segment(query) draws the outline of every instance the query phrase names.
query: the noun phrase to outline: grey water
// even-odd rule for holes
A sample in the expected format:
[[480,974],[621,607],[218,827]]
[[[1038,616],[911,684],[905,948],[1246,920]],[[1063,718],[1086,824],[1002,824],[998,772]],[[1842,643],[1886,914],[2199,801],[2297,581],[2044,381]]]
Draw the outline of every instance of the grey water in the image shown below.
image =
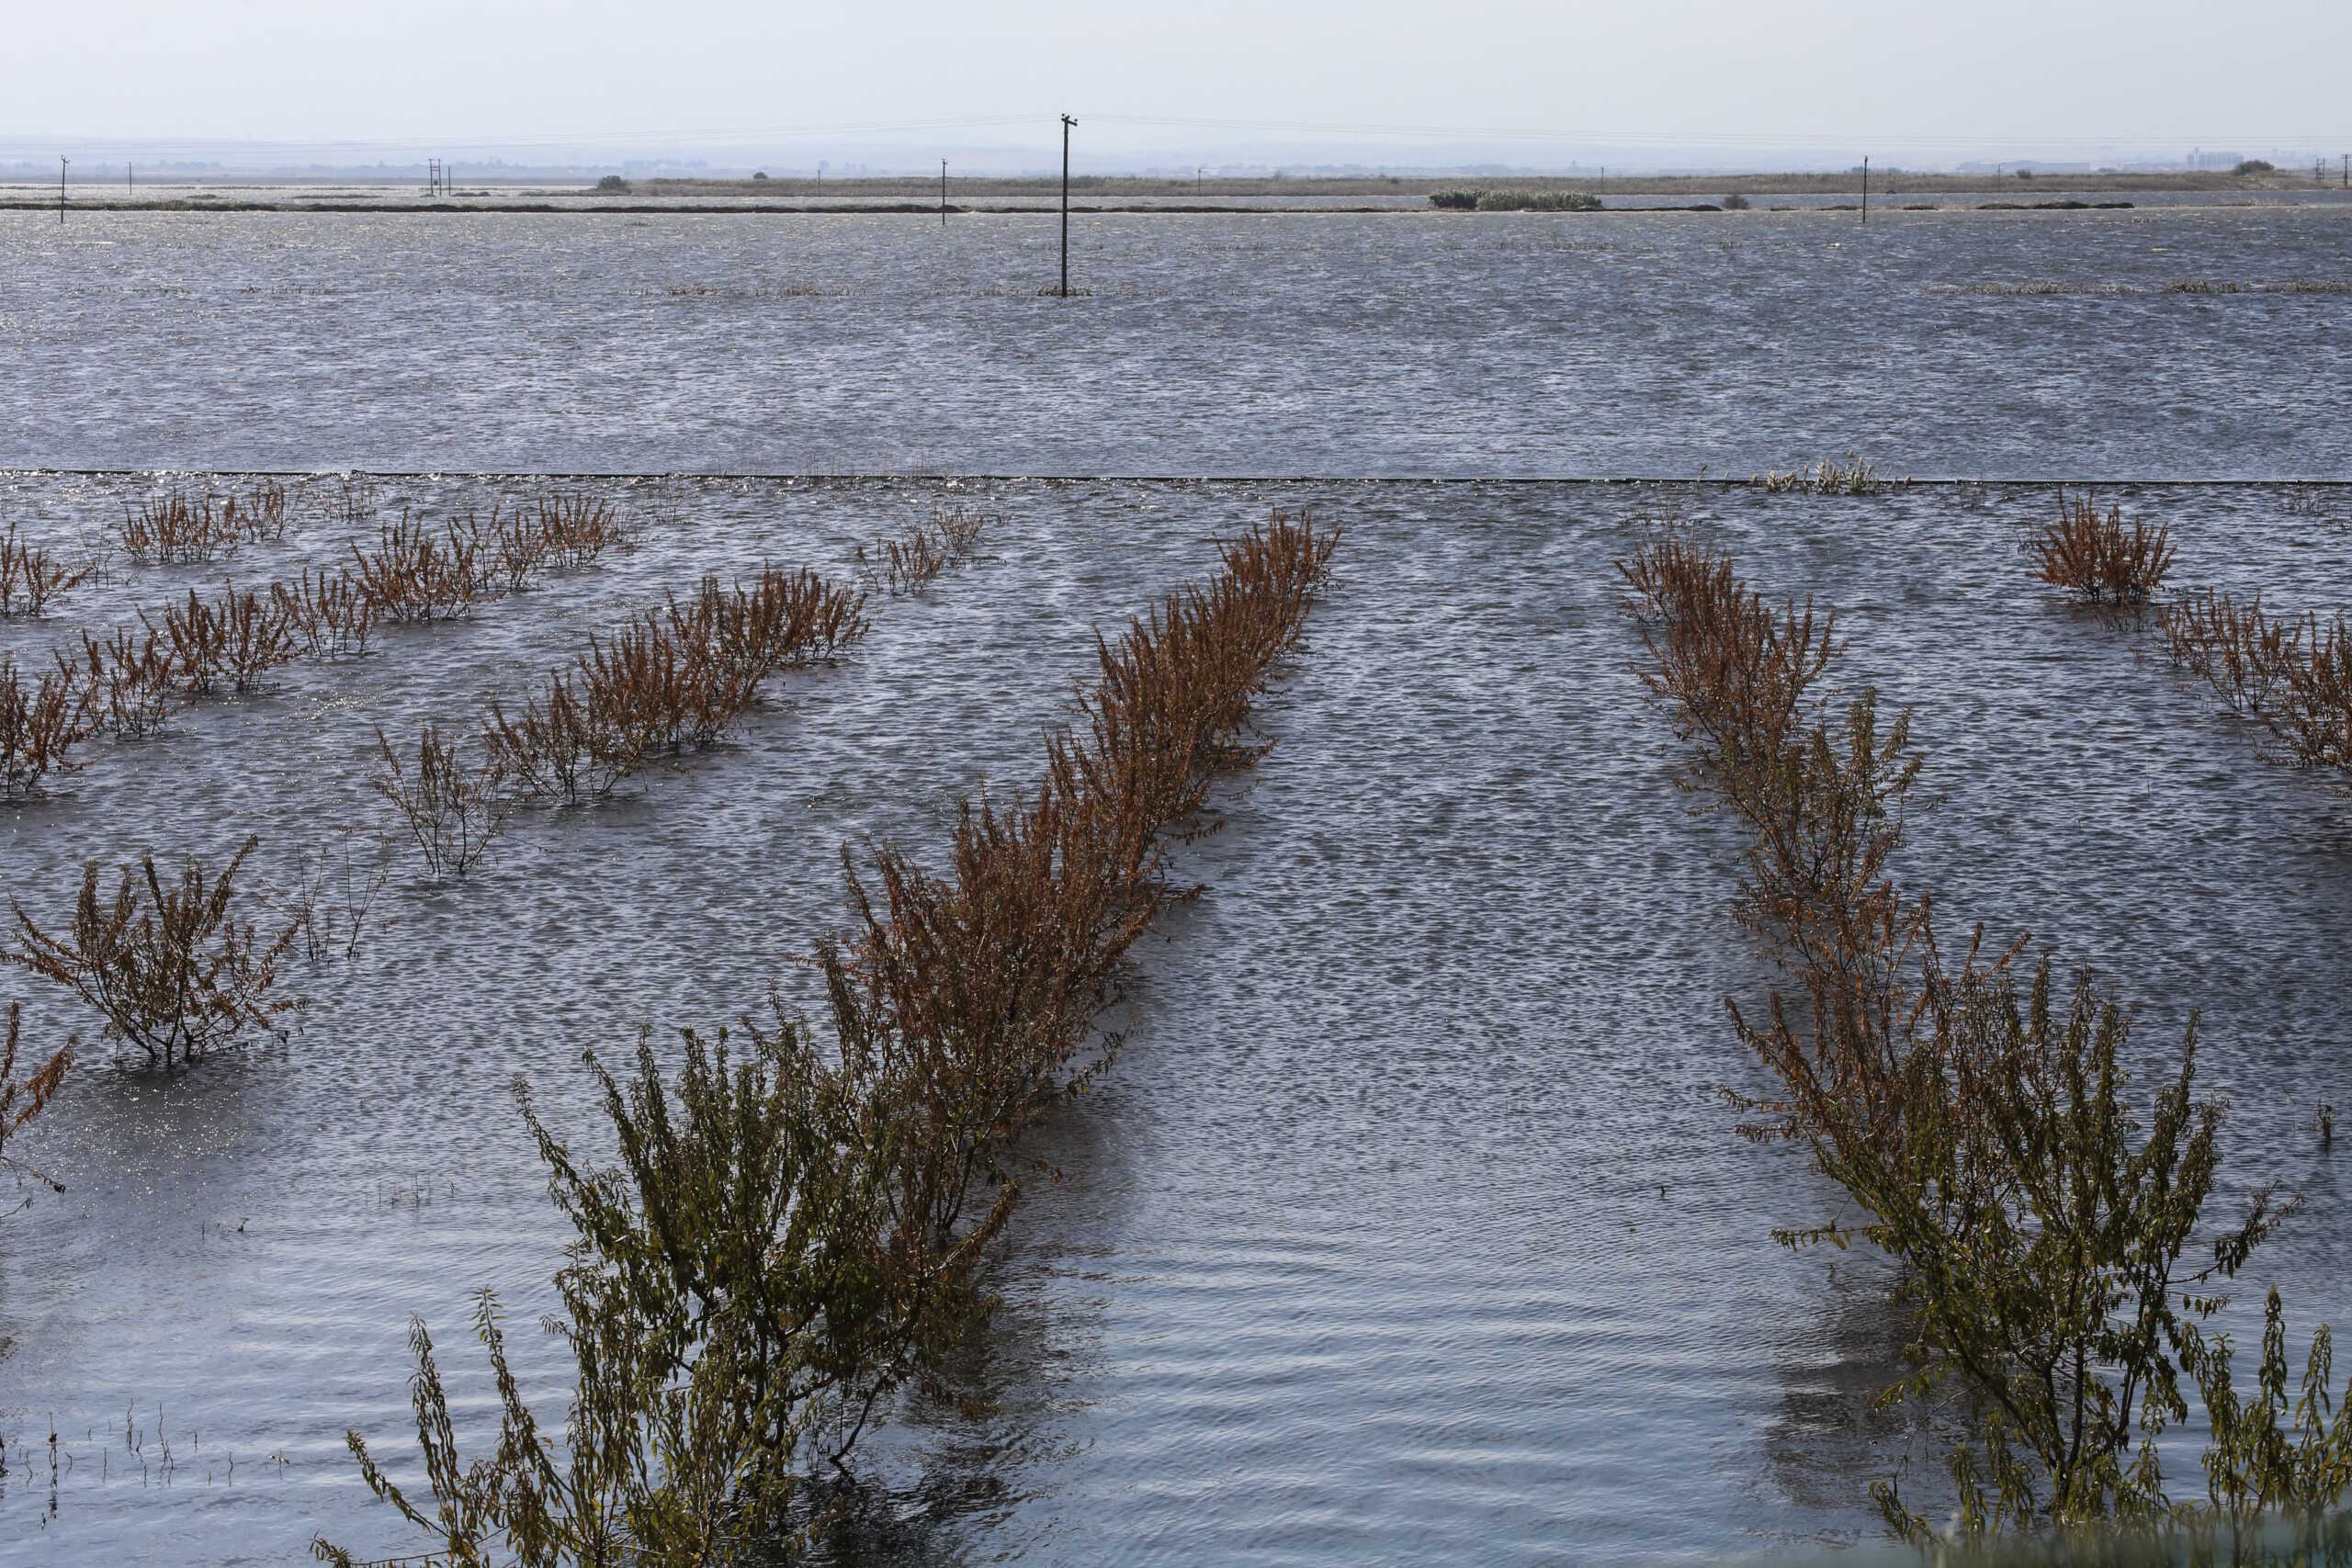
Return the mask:
[[[1262,716],[1275,750],[1182,863],[1208,891],[1148,939],[1117,1064],[1053,1122],[995,1280],[1005,1299],[970,1377],[983,1403],[899,1410],[825,1547],[841,1562],[1692,1561],[1880,1540],[1867,1483],[1932,1468],[1934,1445],[1869,1402],[1894,1370],[1883,1279],[1856,1258],[1787,1251],[1770,1234],[1834,1209],[1795,1151],[1742,1143],[1720,1091],[1758,1087],[1722,1012],[1770,980],[1731,921],[1737,837],[1678,786],[1684,753],[1641,694],[1610,565],[1663,513],[1722,537],[1762,587],[1834,603],[1849,638],[1838,676],[1910,705],[1938,804],[1905,854],[1955,929],[1980,919],[2111,975],[2138,1010],[2135,1055],[2158,1061],[2200,1010],[2202,1082],[2231,1096],[2225,1202],[2278,1179],[2306,1206],[2248,1273],[2227,1321],[2243,1331],[2275,1281],[2297,1338],[2352,1308],[2352,1232],[2313,1111],[2352,1096],[2339,979],[2352,936],[2352,810],[2171,674],[2143,632],[2057,605],[2027,583],[2015,539],[2052,505],[2047,485],[1926,486],[1838,499],[1710,485],[1373,481],[1400,474],[1738,473],[1860,450],[1893,471],[2065,476],[2175,531],[2177,577],[2327,615],[2352,604],[2352,491],[2253,481],[2342,476],[2344,294],[1958,294],[1939,284],[2341,279],[2342,218],[2238,212],[1969,217],[1857,231],[1829,220],[1182,220],[1091,231],[1091,299],[1037,299],[1041,227],[920,235],[903,220],[198,219],[0,224],[6,345],[0,519],[61,548],[86,548],[177,469],[379,468],[381,508],[485,509],[548,469],[641,470],[596,483],[648,524],[641,546],[452,625],[399,630],[356,664],[292,666],[276,691],[199,705],[0,818],[6,890],[46,923],[67,911],[85,860],[222,852],[258,834],[254,876],[282,900],[307,858],[390,868],[356,953],[292,966],[308,1007],[291,1033],[165,1085],[90,1049],[24,1151],[70,1189],[0,1221],[0,1560],[30,1562],[285,1562],[317,1532],[368,1554],[422,1547],[360,1484],[342,1434],[356,1427],[411,1481],[405,1328],[420,1314],[467,1416],[491,1409],[466,1320],[475,1288],[498,1290],[529,1391],[558,1410],[557,1359],[536,1327],[563,1237],[508,1091],[523,1075],[552,1123],[594,1139],[585,1051],[811,998],[796,958],[842,917],[839,852],[874,834],[937,845],[960,793],[1019,786],[1103,626],[1214,567],[1216,536],[1297,506],[1346,527],[1334,587]],[[872,638],[839,667],[780,680],[741,740],[593,811],[525,814],[476,877],[435,887],[365,789],[374,734],[470,719],[662,592],[772,558],[849,572],[857,543],[956,502],[998,514],[979,558],[919,598],[876,601]],[[287,538],[201,569],[130,566],[0,636],[19,662],[226,576],[252,584],[347,558],[321,481],[298,485]],[[31,1043],[89,1027],[60,997],[11,972]],[[1038,477],[1065,467],[1116,474],[1307,473],[1307,481]],[[1010,477],[854,477],[888,466]]]
[[[40,468],[1393,477],[1734,475],[1865,450],[1891,472],[1980,478],[2352,478],[2344,417],[2352,367],[2352,204],[2066,213],[1826,213],[1153,217],[1080,219],[1071,230],[1072,300],[1039,297],[1058,279],[1057,224],[1048,217],[871,217],[162,214],[0,215],[0,461]],[[2320,292],[2165,293],[2180,283],[2319,287]],[[2048,282],[2139,290],[2041,296],[1974,290]]]

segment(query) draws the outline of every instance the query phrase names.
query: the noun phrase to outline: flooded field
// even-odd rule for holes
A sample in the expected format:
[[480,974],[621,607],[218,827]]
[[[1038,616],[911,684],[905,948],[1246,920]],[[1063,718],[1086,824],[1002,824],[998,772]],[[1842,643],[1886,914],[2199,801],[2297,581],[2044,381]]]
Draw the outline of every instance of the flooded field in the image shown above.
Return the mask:
[[[2339,431],[2352,293],[2174,291],[2171,283],[2352,280],[2343,215],[2182,211],[1730,228],[1659,219],[1187,220],[1089,227],[1073,260],[1091,299],[1042,300],[1047,227],[698,220],[152,219],[0,223],[0,522],[78,559],[173,483],[243,487],[243,468],[378,469],[377,509],[439,518],[558,488],[609,498],[644,528],[638,542],[451,623],[385,628],[363,660],[288,665],[263,692],[203,699],[0,817],[6,890],[45,924],[69,913],[84,863],[260,844],[248,874],[283,905],[307,861],[384,871],[356,950],[289,961],[293,1029],[169,1083],[91,1050],[23,1148],[67,1188],[0,1224],[0,1561],[288,1562],[319,1531],[368,1552],[421,1545],[358,1482],[345,1428],[411,1468],[406,1322],[431,1322],[463,1416],[493,1409],[464,1325],[471,1291],[499,1289],[527,1388],[559,1405],[560,1355],[535,1330],[565,1235],[507,1086],[525,1075],[549,1124],[595,1141],[586,1048],[616,1061],[637,1036],[820,999],[799,958],[844,919],[840,852],[878,835],[939,846],[959,794],[1022,786],[1105,628],[1216,565],[1216,541],[1283,507],[1345,526],[1333,582],[1259,716],[1275,749],[1177,863],[1208,890],[1145,937],[1116,1065],[1035,1139],[1060,1179],[1034,1183],[991,1278],[1004,1298],[965,1407],[910,1398],[883,1432],[826,1550],[840,1562],[1690,1560],[1883,1539],[1865,1483],[1935,1455],[1868,1400],[1895,1369],[1880,1271],[1770,1239],[1841,1201],[1793,1148],[1741,1142],[1720,1090],[1763,1088],[1721,1008],[1770,979],[1732,918],[1740,837],[1679,785],[1688,753],[1642,693],[1612,564],[1668,514],[1726,544],[1758,588],[1834,603],[1849,641],[1837,678],[1912,707],[1930,793],[1902,874],[1937,890],[1947,930],[1982,919],[2117,976],[2154,1062],[2202,1010],[2201,1083],[2229,1094],[2224,1197],[2275,1179],[2306,1203],[2250,1270],[2226,1322],[2244,1333],[2275,1280],[2296,1334],[2352,1316],[2352,1227],[2313,1111],[2352,1101],[2340,979],[2352,941],[2352,816],[2318,776],[2265,763],[2253,729],[2175,675],[2148,630],[2069,607],[2030,581],[2017,536],[2055,512],[2048,483],[1922,485],[1857,497],[1508,476],[1744,474],[1859,449],[1889,472],[2102,479],[2100,501],[2173,529],[2175,579],[2329,616],[2352,601],[2352,458]],[[632,613],[767,561],[854,579],[859,545],[956,504],[992,517],[975,557],[915,597],[874,599],[872,633],[836,665],[778,676],[736,740],[577,811],[524,810],[473,876],[433,884],[367,786],[376,733],[474,723]],[[321,479],[292,481],[286,534],[200,566],[129,561],[0,631],[20,666],[187,595],[349,564],[355,536]],[[34,1041],[89,1027],[58,990],[10,972]],[[1970,293],[1976,285],[2073,280],[2140,292]]]
[[1039,298],[1057,279],[1057,224],[1048,217],[767,219],[96,214],[0,213],[0,348],[11,368],[0,412],[0,453],[14,466],[534,472],[891,473],[1272,477],[1734,476],[1860,450],[1897,475],[2109,479],[2352,477],[2337,390],[2352,378],[2352,207],[2192,208],[2064,214],[1877,214],[1866,233],[1849,213],[1103,218],[1073,226],[1071,301]]

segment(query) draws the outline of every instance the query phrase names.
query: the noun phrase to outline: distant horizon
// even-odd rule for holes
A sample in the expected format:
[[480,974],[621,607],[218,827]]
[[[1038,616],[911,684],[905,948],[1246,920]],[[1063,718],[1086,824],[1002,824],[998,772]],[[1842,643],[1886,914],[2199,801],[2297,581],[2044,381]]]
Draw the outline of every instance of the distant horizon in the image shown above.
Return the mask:
[[[1039,178],[1059,173],[1059,150],[1008,144],[821,142],[795,146],[583,147],[549,157],[548,149],[496,144],[209,142],[0,135],[0,181],[55,183],[61,156],[71,186],[121,182],[127,167],[157,183],[204,183],[210,180],[368,181],[420,177],[435,159],[455,178],[491,182],[591,179],[611,173],[632,178],[747,178],[756,172],[789,180],[936,178],[944,157],[951,177]],[[1444,147],[1333,143],[1242,144],[1209,149],[1148,148],[1109,152],[1071,147],[1071,173],[1079,177],[1212,178],[1522,177],[1569,178],[1842,174],[1865,158],[1888,174],[1966,175],[2034,167],[2051,175],[2168,173],[2226,170],[2244,159],[2265,159],[2288,171],[2339,162],[2345,152],[2312,137],[2297,143],[2220,137],[2178,145],[2068,147],[2020,138],[2013,147],[1941,148],[1805,145],[1731,147],[1705,143],[1530,148],[1476,143]]]

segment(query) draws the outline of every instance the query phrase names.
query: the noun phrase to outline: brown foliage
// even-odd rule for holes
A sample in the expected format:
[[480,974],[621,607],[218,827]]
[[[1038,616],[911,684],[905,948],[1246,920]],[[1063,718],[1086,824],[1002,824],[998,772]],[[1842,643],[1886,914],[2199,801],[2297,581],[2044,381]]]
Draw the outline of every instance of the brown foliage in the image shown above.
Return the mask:
[[283,486],[265,479],[243,498],[233,495],[217,502],[211,494],[192,494],[177,489],[127,508],[119,540],[125,552],[141,564],[209,562],[220,553],[232,552],[242,542],[280,538],[286,526],[287,497]]
[[459,618],[470,615],[477,605],[503,597],[507,590],[499,581],[480,533],[450,524],[436,531],[404,513],[399,522],[381,525],[377,547],[370,553],[353,544],[355,587],[360,598],[379,618],[399,623]]
[[[289,604],[274,590],[267,598],[250,591],[241,593],[231,584],[218,600],[208,604],[191,589],[184,605],[166,607],[160,638],[174,682],[190,694],[208,694],[224,688],[242,693],[258,689],[267,672],[292,661],[301,652]],[[157,635],[152,622],[145,623],[152,637]]]
[[51,1100],[60,1088],[72,1059],[73,1044],[62,1046],[21,1077],[17,1071],[20,1050],[20,1003],[9,1004],[5,1044],[0,1044],[0,1170],[25,1170],[54,1191],[64,1191],[63,1185],[25,1165],[21,1158],[8,1154],[7,1145]]
[[718,744],[755,700],[760,682],[771,674],[838,655],[866,633],[862,594],[805,570],[795,573],[769,566],[750,584],[724,588],[709,578],[693,600],[635,617],[608,639],[594,638],[569,670],[556,671],[514,717],[493,700],[483,729],[492,761],[529,796],[574,802],[605,794],[621,779],[656,761]]
[[455,742],[443,740],[435,728],[428,724],[421,730],[414,773],[408,772],[379,727],[377,773],[369,780],[369,787],[395,808],[436,882],[453,870],[461,879],[479,863],[503,829],[513,806],[495,758],[470,768],[458,757]]
[[166,716],[174,669],[172,657],[152,628],[136,637],[126,629],[117,629],[107,642],[100,643],[85,632],[81,634],[82,652],[77,659],[60,651],[56,656],[61,675],[78,690],[87,723],[122,737],[140,737],[158,728]]
[[1736,806],[1746,795],[1760,795],[1742,813],[1771,809],[1760,794],[1769,793],[1775,773],[1800,730],[1808,693],[1838,650],[1834,612],[1816,614],[1809,597],[1801,608],[1792,601],[1776,615],[1736,577],[1729,555],[1667,533],[1648,542],[1616,565],[1628,591],[1623,605],[1635,620],[1652,664],[1636,670],[1651,694],[1673,711],[1680,737],[1701,742],[1706,764]]
[[79,765],[72,760],[72,750],[90,733],[91,720],[69,674],[62,670],[28,682],[11,656],[0,656],[0,798],[21,800],[35,793],[45,775],[70,772]]
[[97,571],[96,562],[75,570],[58,562],[46,547],[23,542],[13,523],[0,540],[0,618],[42,615],[51,599],[74,590]]
[[376,621],[377,608],[362,592],[348,571],[305,570],[292,584],[274,583],[270,591],[280,618],[308,657],[327,660],[363,655]]
[[983,532],[1001,518],[958,505],[947,509],[934,506],[930,519],[877,540],[871,547],[860,546],[856,553],[861,576],[895,598],[919,593],[948,567],[965,565],[975,554]]
[[[1810,694],[1839,649],[1833,613],[1790,602],[1775,612],[1736,579],[1728,555],[1668,536],[1648,542],[1618,566],[1650,660],[1636,669],[1652,696],[1672,711],[1679,735],[1701,745],[1703,774],[1749,829],[1738,916],[1792,970],[1813,998],[1819,1029],[1804,1043],[1787,1030],[1757,1049],[1785,1084],[1797,1069],[1866,1100],[1893,1103],[1894,1029],[1903,1007],[1902,977],[1925,937],[1926,905],[1905,903],[1886,870],[1904,836],[1920,760],[1909,751],[1907,712],[1882,734],[1874,695],[1865,693],[1835,725]],[[1762,1131],[1784,1134],[1802,1128],[1795,1100],[1750,1105],[1777,1114]],[[1776,997],[1770,1023],[1785,1023]]]
[[2108,602],[2119,605],[2143,604],[2161,584],[2175,558],[2166,525],[2152,530],[2136,519],[2126,528],[2119,503],[2101,515],[2091,494],[2069,502],[2063,490],[2059,493],[2060,514],[2028,541],[2028,553],[2036,559],[2038,580],[2062,589],[2088,605]]
[[266,1028],[298,1002],[270,996],[279,962],[296,934],[291,923],[268,941],[233,914],[234,878],[259,840],[250,838],[209,883],[198,861],[188,857],[175,884],[164,884],[150,855],[137,867],[122,866],[119,888],[110,906],[99,900],[99,863],[87,863],[73,925],[66,936],[57,939],[43,932],[11,896],[21,943],[0,956],[74,991],[106,1018],[106,1034],[141,1046],[150,1066],[170,1073],[193,1065],[250,1028]]
[[2352,791],[2352,632],[2341,615],[2328,626],[2308,613],[2301,620],[2265,615],[2258,597],[2243,605],[2210,591],[2167,608],[2161,620],[2174,663],[2204,679],[2233,710],[2263,723],[2279,741],[2286,758],[2298,765],[2333,770],[2340,786]]
[[[999,809],[984,800],[961,804],[945,875],[933,875],[898,845],[878,846],[865,873],[844,862],[856,924],[817,953],[840,1034],[842,1069],[871,1100],[922,1128],[904,1141],[893,1193],[901,1224],[944,1241],[961,1221],[973,1176],[993,1174],[1024,1126],[1057,1096],[1074,1092],[1106,1063],[1114,1042],[1095,1036],[1096,1020],[1121,997],[1124,957],[1170,891],[1160,878],[1162,836],[1198,818],[1216,776],[1253,765],[1266,747],[1242,740],[1252,699],[1264,690],[1273,661],[1296,647],[1338,538],[1306,517],[1276,513],[1268,525],[1222,547],[1225,570],[1207,589],[1174,592],[1115,640],[1098,639],[1099,684],[1077,705],[1078,725],[1047,742],[1046,774],[1035,794]],[[981,1224],[1001,1224],[1007,1182]]]

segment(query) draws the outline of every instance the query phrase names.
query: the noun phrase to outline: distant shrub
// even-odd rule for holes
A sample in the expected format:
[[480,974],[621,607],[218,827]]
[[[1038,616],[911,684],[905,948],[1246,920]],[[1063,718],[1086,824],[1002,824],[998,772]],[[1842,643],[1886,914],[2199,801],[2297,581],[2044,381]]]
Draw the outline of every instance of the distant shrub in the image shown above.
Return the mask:
[[2268,161],[2258,159],[2248,159],[2241,162],[2234,166],[2233,173],[2241,176],[2271,175],[2277,172],[2275,165]]
[[1598,211],[1602,205],[1598,196],[1586,192],[1495,191],[1476,189],[1433,193],[1430,199],[1439,209],[1486,211]]
[[608,175],[600,178],[594,188],[598,192],[617,193],[626,193],[631,189],[630,184],[618,175]]
[[766,182],[770,176],[763,171],[755,171],[751,177],[755,182]]
[[1724,209],[1729,211],[1748,210],[1751,204],[1747,197],[1738,193],[1730,193],[1724,197],[1721,204]]

